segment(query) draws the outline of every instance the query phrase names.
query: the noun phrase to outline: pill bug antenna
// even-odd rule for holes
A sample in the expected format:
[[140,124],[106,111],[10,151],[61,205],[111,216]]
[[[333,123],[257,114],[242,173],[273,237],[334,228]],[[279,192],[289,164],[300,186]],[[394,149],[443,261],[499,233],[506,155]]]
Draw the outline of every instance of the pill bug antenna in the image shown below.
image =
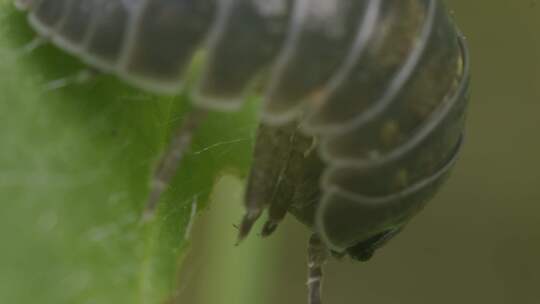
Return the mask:
[[328,250],[319,237],[314,233],[309,240],[308,251],[308,277],[307,281],[308,293],[308,304],[322,304],[321,295],[322,277],[323,273],[322,268],[328,257]]
[[197,215],[198,205],[198,195],[195,195],[192,200],[191,208],[190,213],[190,217],[188,223],[185,228],[184,239],[188,241],[191,237],[192,232],[195,219]]
[[184,120],[173,135],[170,143],[161,157],[152,178],[150,188],[150,193],[146,205],[142,220],[145,222],[151,220],[154,216],[157,205],[178,169],[181,162],[186,151],[191,145],[193,134],[204,121],[208,114],[207,110],[196,108],[185,115]]

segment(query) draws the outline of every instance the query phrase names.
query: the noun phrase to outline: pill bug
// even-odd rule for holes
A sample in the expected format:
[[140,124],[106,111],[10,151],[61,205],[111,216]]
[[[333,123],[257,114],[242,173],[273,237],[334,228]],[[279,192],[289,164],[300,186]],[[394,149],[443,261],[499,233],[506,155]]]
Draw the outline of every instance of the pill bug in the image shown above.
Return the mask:
[[151,213],[174,173],[197,125],[202,121],[207,109],[233,111],[240,107],[248,92],[259,89],[263,97],[262,122],[258,132],[245,201],[247,211],[240,226],[239,239],[244,238],[260,215],[267,209],[269,218],[263,228],[263,235],[271,235],[288,211],[314,231],[309,244],[309,303],[320,303],[321,266],[328,255],[340,256],[348,255],[357,260],[368,260],[374,252],[402,229],[433,195],[446,178],[455,162],[461,145],[469,77],[467,46],[440,0],[118,0],[15,0],[17,6],[28,11],[30,24],[43,37],[101,71],[111,73],[140,88],[163,94],[175,94],[182,90],[186,70],[197,50],[204,50],[204,65],[191,93],[197,109],[186,118],[156,170],[147,209]]

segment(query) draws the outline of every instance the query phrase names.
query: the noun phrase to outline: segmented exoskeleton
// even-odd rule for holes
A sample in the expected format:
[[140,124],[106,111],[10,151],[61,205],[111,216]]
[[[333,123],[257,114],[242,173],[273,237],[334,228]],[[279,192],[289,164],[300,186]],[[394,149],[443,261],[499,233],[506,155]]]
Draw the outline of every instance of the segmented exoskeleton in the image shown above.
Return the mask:
[[320,303],[319,290],[322,264],[329,253],[365,260],[379,247],[399,231],[420,210],[444,180],[455,161],[461,145],[468,84],[468,61],[465,43],[440,0],[17,0],[18,7],[28,9],[30,23],[44,37],[98,69],[115,74],[138,87],[159,93],[176,94],[181,90],[187,68],[197,50],[204,50],[204,64],[196,85],[190,93],[199,109],[186,119],[157,170],[149,201],[150,212],[169,182],[190,140],[192,132],[201,121],[206,109],[237,110],[249,92],[260,90],[263,98],[262,123],[258,133],[254,161],[246,195],[247,212],[240,228],[240,238],[244,238],[264,210],[268,209],[269,216],[262,235],[270,235],[288,211],[312,228],[314,235],[310,242],[309,275],[310,303]]

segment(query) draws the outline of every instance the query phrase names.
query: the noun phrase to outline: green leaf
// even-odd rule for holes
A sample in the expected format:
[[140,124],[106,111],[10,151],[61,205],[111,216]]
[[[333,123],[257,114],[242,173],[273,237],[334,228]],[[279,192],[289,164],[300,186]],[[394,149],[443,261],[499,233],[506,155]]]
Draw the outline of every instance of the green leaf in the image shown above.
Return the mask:
[[24,54],[20,49],[34,38],[34,33],[27,25],[24,13],[16,11],[10,0],[0,0],[0,241],[0,303],[109,303],[163,303],[173,291],[177,272],[188,244],[185,235],[194,199],[200,211],[204,207],[215,180],[226,171],[244,176],[249,166],[253,134],[256,127],[256,108],[253,102],[239,113],[212,113],[195,137],[193,145],[171,187],[161,202],[156,219],[149,224],[141,225],[139,219],[145,203],[151,171],[170,135],[190,107],[187,96],[172,98],[155,96],[127,86],[113,76],[99,75],[90,81],[50,91],[45,90],[47,83],[74,75],[86,67],[78,60],[49,45]]

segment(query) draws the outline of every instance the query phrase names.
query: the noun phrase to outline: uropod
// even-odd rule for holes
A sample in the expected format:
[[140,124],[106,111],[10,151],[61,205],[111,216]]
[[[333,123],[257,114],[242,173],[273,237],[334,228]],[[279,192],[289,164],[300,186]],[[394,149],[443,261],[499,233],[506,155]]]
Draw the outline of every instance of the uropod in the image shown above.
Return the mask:
[[440,0],[92,0],[15,0],[16,5],[28,12],[29,22],[41,36],[100,71],[114,74],[136,87],[161,94],[177,94],[182,90],[186,71],[195,53],[204,49],[202,71],[190,93],[196,107],[184,120],[156,169],[149,196],[146,215],[151,214],[177,169],[194,131],[210,110],[235,111],[241,107],[247,93],[256,87],[263,99],[261,122],[257,136],[252,167],[245,196],[246,213],[239,228],[239,240],[245,238],[262,213],[267,211],[268,217],[261,233],[265,236],[272,234],[288,212],[313,230],[308,249],[309,303],[321,303],[320,290],[323,265],[328,256],[349,256],[357,260],[368,260],[374,252],[404,228],[407,222],[420,211],[447,177],[457,158],[463,139],[464,120],[468,93],[469,67],[466,43]]

